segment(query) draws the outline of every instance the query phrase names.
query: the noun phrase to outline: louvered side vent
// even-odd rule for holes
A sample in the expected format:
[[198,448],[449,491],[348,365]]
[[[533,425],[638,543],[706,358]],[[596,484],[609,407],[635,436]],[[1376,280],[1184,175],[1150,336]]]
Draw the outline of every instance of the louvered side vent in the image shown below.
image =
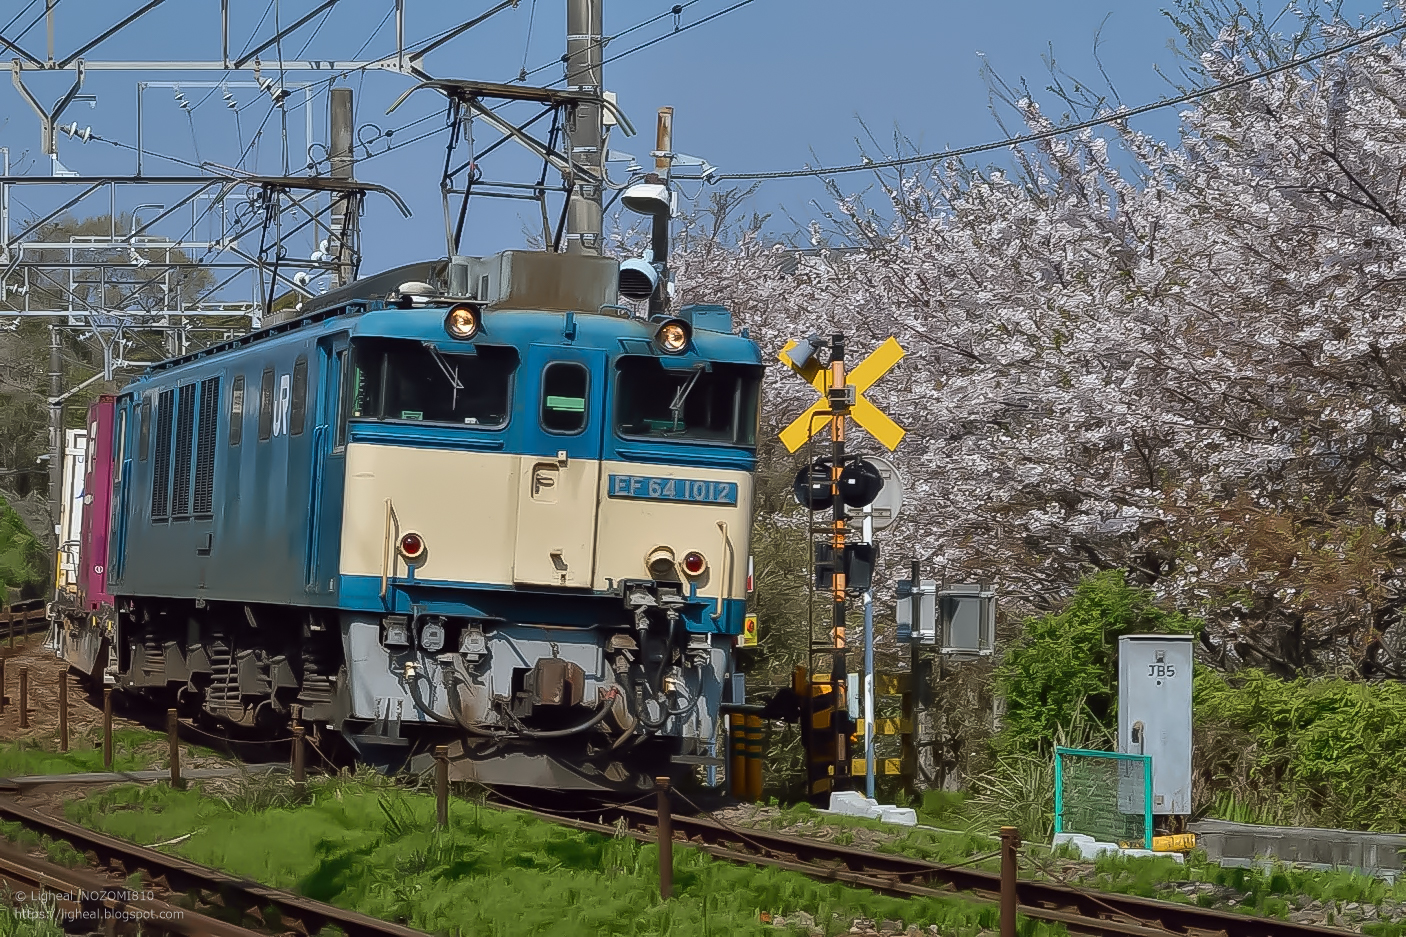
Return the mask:
[[180,385],[175,437],[175,449],[171,512],[172,517],[187,517],[190,513],[191,475],[194,431],[196,384]]
[[169,513],[169,495],[171,479],[171,446],[174,400],[174,391],[165,389],[159,394],[157,410],[157,421],[155,445],[153,460],[153,480],[151,510],[152,520],[165,519]]
[[216,377],[204,380],[201,384],[199,424],[196,448],[193,513],[197,517],[210,517],[213,512],[213,499],[216,433],[219,409],[220,379]]

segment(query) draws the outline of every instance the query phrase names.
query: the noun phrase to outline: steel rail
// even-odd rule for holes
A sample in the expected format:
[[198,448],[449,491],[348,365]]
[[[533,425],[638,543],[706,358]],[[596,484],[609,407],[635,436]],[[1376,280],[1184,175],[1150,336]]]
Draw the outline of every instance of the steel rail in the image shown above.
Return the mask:
[[[1000,894],[1000,874],[967,867],[939,865],[900,855],[866,851],[800,836],[752,829],[734,829],[717,822],[676,814],[671,819],[674,837],[712,855],[734,862],[786,868],[817,879],[850,883],[896,897],[932,897],[968,893],[979,901],[994,902]],[[1231,937],[1342,937],[1352,931],[1204,908],[1029,879],[1019,879],[1016,888],[1020,914],[1039,920],[1063,924],[1072,932],[1113,937],[1139,937],[1203,932]],[[590,812],[600,820],[597,824],[565,817],[548,810],[516,809],[574,828],[615,835],[622,820],[627,834],[643,842],[655,842],[655,811],[640,807],[605,805]]]
[[[40,908],[43,897],[49,896],[61,918],[84,920],[107,917],[110,922],[120,915],[139,922],[143,933],[155,932],[193,937],[263,937],[258,932],[162,901],[136,897],[123,897],[133,891],[99,872],[66,868],[28,855],[12,845],[0,845],[0,879],[27,889],[20,907]],[[104,928],[94,926],[86,928],[89,932],[102,932]]]
[[127,876],[139,870],[154,880],[163,880],[170,890],[189,893],[210,892],[218,894],[227,906],[275,909],[282,918],[286,931],[290,922],[300,922],[304,933],[315,934],[328,925],[338,928],[348,937],[426,937],[423,932],[260,884],[256,882],[111,837],[19,805],[0,796],[0,818],[17,822],[31,830],[65,841],[97,863],[119,866]]

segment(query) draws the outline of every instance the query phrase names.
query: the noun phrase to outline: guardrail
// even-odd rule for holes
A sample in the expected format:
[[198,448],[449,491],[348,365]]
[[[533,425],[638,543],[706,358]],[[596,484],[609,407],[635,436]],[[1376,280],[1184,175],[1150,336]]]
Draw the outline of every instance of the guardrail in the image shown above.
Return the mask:
[[14,648],[16,635],[21,637],[46,630],[48,626],[47,603],[43,598],[10,604],[0,607],[0,640],[8,640],[8,648]]

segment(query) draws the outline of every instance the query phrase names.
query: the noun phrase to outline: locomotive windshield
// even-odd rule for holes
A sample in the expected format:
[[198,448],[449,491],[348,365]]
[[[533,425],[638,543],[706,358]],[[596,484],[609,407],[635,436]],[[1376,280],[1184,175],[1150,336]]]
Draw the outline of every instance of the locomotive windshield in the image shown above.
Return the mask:
[[426,342],[400,339],[361,339],[353,341],[351,374],[346,386],[348,393],[347,412],[351,419],[398,420],[498,427],[508,422],[512,377],[518,363],[517,353],[511,348],[480,346],[474,356],[445,352]]
[[665,369],[654,357],[624,357],[619,361],[615,412],[616,430],[622,436],[661,439],[677,439],[751,447],[755,445],[757,424],[759,369],[753,366],[713,362],[711,371],[700,367],[688,370]]

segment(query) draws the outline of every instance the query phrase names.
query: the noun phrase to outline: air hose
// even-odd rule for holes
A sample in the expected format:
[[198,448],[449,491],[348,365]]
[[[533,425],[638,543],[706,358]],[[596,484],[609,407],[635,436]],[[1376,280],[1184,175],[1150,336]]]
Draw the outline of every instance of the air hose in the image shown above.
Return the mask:
[[457,713],[453,719],[441,716],[425,704],[420,695],[418,675],[412,665],[407,677],[412,699],[420,711],[439,723],[458,727],[473,734],[496,739],[501,739],[515,736],[530,739],[551,739],[567,737],[588,731],[602,722],[610,712],[609,702],[617,695],[617,689],[612,687],[602,693],[598,710],[590,719],[577,726],[555,730],[531,730],[519,725],[515,732],[502,732],[489,730],[460,719]]
[[408,668],[407,681],[414,704],[419,711],[438,723],[459,728],[472,734],[495,739],[503,738],[506,733],[493,731],[463,720],[455,709],[453,698],[446,685],[446,696],[453,718],[442,717],[422,700],[419,688],[419,676],[412,663]]
[[593,728],[602,722],[610,712],[612,707],[608,705],[618,693],[618,689],[613,686],[601,693],[599,708],[596,713],[589,719],[580,725],[568,728],[555,730],[534,730],[523,728],[518,728],[518,733],[521,737],[531,739],[551,739],[567,737],[585,732]]

